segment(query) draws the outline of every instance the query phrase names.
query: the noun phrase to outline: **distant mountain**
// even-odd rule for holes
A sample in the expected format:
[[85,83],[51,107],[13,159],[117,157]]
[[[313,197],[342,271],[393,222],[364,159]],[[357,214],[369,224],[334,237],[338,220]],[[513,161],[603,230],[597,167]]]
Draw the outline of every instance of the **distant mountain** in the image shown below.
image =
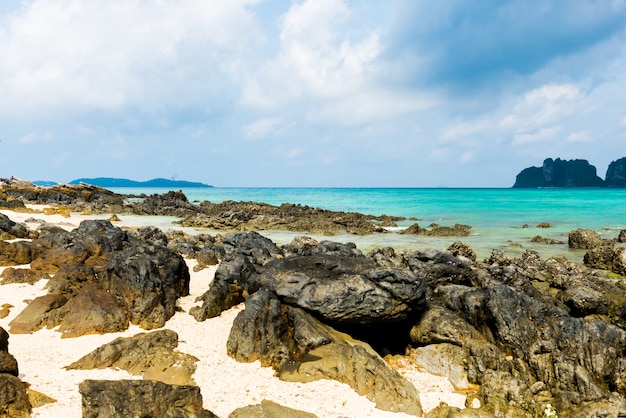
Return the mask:
[[115,178],[81,178],[72,181],[68,184],[78,184],[83,183],[106,188],[134,187],[177,188],[189,188],[193,187],[200,188],[209,188],[213,186],[198,182],[192,182],[180,180],[174,180],[159,178],[146,181],[136,181],[127,179]]
[[604,180],[597,175],[597,169],[586,160],[581,159],[571,160],[566,160],[547,158],[543,163],[542,167],[529,167],[521,171],[516,177],[516,181],[513,188],[569,187],[626,187],[626,158],[622,158],[610,164],[606,175],[606,180]]

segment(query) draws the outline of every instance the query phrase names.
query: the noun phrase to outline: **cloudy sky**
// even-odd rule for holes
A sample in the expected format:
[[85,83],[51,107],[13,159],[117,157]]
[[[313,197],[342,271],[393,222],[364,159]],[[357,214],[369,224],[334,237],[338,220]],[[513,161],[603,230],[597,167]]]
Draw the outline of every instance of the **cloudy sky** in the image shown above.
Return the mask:
[[610,162],[626,155],[626,0],[449,0],[440,2],[416,0],[22,0],[0,1],[0,177],[67,182],[80,177],[120,177],[142,180],[160,177],[199,181],[219,186],[510,187],[521,168],[540,165],[546,157],[589,160],[603,177]]

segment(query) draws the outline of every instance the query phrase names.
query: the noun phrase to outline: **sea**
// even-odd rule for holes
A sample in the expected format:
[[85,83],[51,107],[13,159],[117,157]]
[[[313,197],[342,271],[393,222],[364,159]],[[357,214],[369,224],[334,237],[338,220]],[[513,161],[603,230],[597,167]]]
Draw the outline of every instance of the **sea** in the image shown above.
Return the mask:
[[[396,188],[187,188],[181,189],[191,203],[206,201],[216,203],[230,200],[261,202],[276,205],[284,203],[300,204],[329,210],[357,212],[366,214],[399,216],[408,218],[387,232],[363,236],[344,234],[328,236],[280,231],[258,231],[278,244],[286,244],[298,235],[306,235],[321,240],[355,243],[364,253],[376,248],[391,247],[397,250],[433,248],[445,249],[457,239],[469,245],[476,251],[479,260],[488,257],[495,248],[513,256],[518,256],[528,249],[537,250],[542,257],[564,256],[575,261],[582,261],[585,251],[568,249],[567,241],[569,232],[578,228],[594,229],[605,238],[616,238],[621,230],[626,228],[626,189],[580,188],[515,189],[511,188]],[[471,235],[467,237],[428,237],[396,233],[415,223],[425,228],[434,223],[444,226],[458,224],[471,225]],[[122,194],[163,194],[170,190],[159,188],[109,188],[114,192]],[[149,221],[162,228],[175,227],[176,218],[158,217]],[[535,235],[560,241],[564,244],[544,244],[530,242]],[[538,228],[541,223],[548,223],[550,228]],[[217,231],[193,231],[188,232],[220,233]]]

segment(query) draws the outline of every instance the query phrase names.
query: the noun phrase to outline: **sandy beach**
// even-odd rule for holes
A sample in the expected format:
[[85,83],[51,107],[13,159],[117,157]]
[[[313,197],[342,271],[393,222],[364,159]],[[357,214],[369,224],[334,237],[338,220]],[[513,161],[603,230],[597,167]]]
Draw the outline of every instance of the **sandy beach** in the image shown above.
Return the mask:
[[[227,417],[235,408],[258,403],[265,399],[293,408],[313,413],[320,417],[406,417],[410,415],[382,411],[366,398],[357,394],[349,386],[334,381],[324,380],[304,384],[280,381],[271,368],[262,368],[259,363],[238,363],[227,355],[226,344],[232,322],[243,306],[236,306],[217,317],[199,323],[188,313],[190,308],[198,304],[195,299],[204,293],[213,277],[216,267],[194,271],[195,260],[187,259],[187,263],[191,276],[190,295],[178,300],[180,310],[164,327],[179,333],[178,350],[199,358],[193,379],[201,389],[205,407],[221,417]],[[57,402],[34,409],[32,417],[73,417],[81,415],[81,396],[78,390],[79,383],[86,379],[139,379],[122,370],[67,370],[63,368],[96,348],[121,336],[126,337],[146,331],[132,325],[126,332],[61,339],[61,334],[53,329],[45,329],[29,335],[10,334],[9,351],[18,361],[21,379],[30,384],[32,389],[54,398]],[[399,371],[417,387],[425,413],[443,402],[463,408],[466,396],[455,392],[447,379],[414,369],[404,369]],[[33,285],[23,284],[0,285],[0,306],[7,304],[13,305],[8,316],[0,320],[0,325],[9,332],[9,324],[31,300],[46,293],[46,280],[41,280]],[[87,216],[72,214],[69,218],[58,215],[47,215],[0,210],[11,219],[35,227],[33,220],[40,220],[69,229],[75,228],[84,219],[106,219],[109,215]],[[124,220],[114,223],[117,227],[133,226],[132,222]],[[43,207],[30,206],[39,210]]]

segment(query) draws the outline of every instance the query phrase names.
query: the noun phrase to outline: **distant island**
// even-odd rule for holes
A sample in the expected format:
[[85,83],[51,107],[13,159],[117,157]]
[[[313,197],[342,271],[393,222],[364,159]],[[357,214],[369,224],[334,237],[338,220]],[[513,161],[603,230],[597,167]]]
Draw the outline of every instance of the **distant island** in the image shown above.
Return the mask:
[[561,187],[569,188],[576,187],[597,187],[626,188],[626,157],[611,162],[609,166],[604,180],[597,175],[597,169],[586,160],[582,159],[570,160],[565,160],[548,158],[544,160],[542,167],[530,167],[523,170],[516,176],[516,181],[513,188],[528,188]]
[[[198,182],[192,182],[180,180],[173,180],[161,178],[158,178],[146,181],[136,181],[127,179],[115,178],[82,178],[74,180],[69,183],[73,185],[80,184],[88,184],[105,188],[119,188],[126,187],[147,188],[151,187],[158,188],[211,188],[213,186]],[[38,181],[33,183],[42,186],[48,186],[55,185],[56,183],[45,181]]]

